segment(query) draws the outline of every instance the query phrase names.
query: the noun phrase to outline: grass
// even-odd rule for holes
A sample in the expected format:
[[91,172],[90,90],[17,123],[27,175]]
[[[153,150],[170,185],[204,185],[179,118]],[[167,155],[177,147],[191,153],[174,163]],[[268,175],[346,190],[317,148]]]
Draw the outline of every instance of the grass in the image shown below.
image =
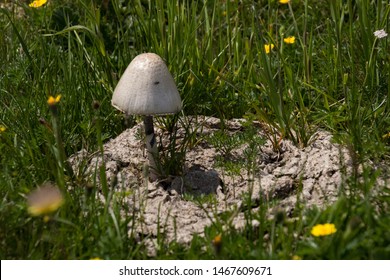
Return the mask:
[[[32,8],[24,1],[5,1],[0,10],[0,168],[1,211],[0,220],[0,259],[142,259],[149,258],[141,237],[130,234],[135,215],[125,204],[123,195],[112,193],[102,168],[96,172],[102,183],[106,204],[96,199],[96,180],[76,177],[66,163],[67,157],[82,149],[102,152],[102,144],[122,132],[127,126],[121,115],[109,105],[113,90],[132,57],[143,52],[154,52],[163,57],[175,79],[183,100],[185,115],[210,115],[226,120],[237,117],[260,121],[269,127],[269,137],[275,150],[279,149],[280,139],[290,139],[298,146],[305,147],[313,133],[320,128],[332,131],[335,139],[348,147],[354,161],[355,173],[348,178],[338,201],[324,210],[310,209],[298,204],[293,219],[287,219],[282,212],[273,219],[267,219],[265,213],[268,205],[262,205],[257,212],[246,211],[247,225],[242,233],[234,229],[230,217],[234,213],[226,213],[211,227],[205,229],[204,237],[196,236],[188,248],[174,242],[166,245],[163,236],[155,259],[290,259],[297,256],[304,259],[390,259],[390,245],[389,190],[374,192],[376,177],[389,175],[374,166],[389,165],[390,102],[390,72],[389,37],[377,39],[372,32],[383,29],[389,32],[390,6],[387,1],[349,0],[316,1],[315,5],[306,0],[293,0],[283,5],[274,0],[250,1],[205,0],[201,1],[137,1],[49,0],[43,7]],[[46,182],[53,182],[63,191],[66,203],[46,222],[27,213],[26,195]],[[330,236],[314,237],[309,233],[314,224],[334,223],[338,231]],[[176,161],[181,162],[186,146],[176,155],[174,164],[165,158],[164,165],[169,172],[175,172]],[[246,139],[231,139],[232,143],[219,143],[221,149],[228,154],[234,142]],[[61,101],[53,106],[47,104],[48,97],[61,94]],[[250,164],[241,163],[246,172],[256,172],[257,168]],[[295,35],[295,44],[286,44],[283,39]],[[264,44],[273,44],[274,48],[267,54]],[[222,234],[222,243],[212,242],[218,234]],[[250,222],[255,219],[261,222],[259,227],[253,227]],[[195,142],[194,135],[188,135],[188,145]],[[259,149],[254,143],[249,143],[254,154]],[[217,142],[225,138],[222,134],[213,138]],[[171,128],[176,124],[164,123]]]

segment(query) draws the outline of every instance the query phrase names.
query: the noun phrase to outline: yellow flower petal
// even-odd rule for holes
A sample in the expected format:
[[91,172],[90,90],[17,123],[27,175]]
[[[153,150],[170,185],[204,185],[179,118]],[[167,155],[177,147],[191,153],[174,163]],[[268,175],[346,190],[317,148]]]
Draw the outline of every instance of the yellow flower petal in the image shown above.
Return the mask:
[[325,224],[319,224],[313,227],[311,231],[311,233],[312,235],[317,237],[322,236],[330,235],[336,232],[337,230],[334,224],[327,223]]
[[29,7],[36,8],[43,6],[45,3],[46,5],[47,0],[37,0],[33,1],[33,2],[29,4]]
[[61,98],[61,95],[57,95],[56,97],[50,96],[49,97],[47,101],[47,102],[49,106],[53,106],[57,104],[57,102],[58,104]]
[[2,125],[0,125],[0,133],[2,133],[2,132],[6,131],[6,127]]
[[47,215],[56,211],[63,205],[64,201],[63,197],[60,191],[57,187],[50,184],[46,184],[41,187],[33,191],[28,195],[27,200],[28,206],[27,210],[30,215],[34,216]]
[[284,40],[283,41],[288,44],[294,44],[295,42],[295,37],[293,36],[289,36],[291,37],[284,38]]
[[266,54],[270,53],[270,51],[274,48],[274,44],[268,44],[264,45],[264,46]]
[[287,4],[291,1],[289,0],[279,0],[279,3],[282,4]]
[[219,234],[217,236],[216,235],[212,241],[213,245],[217,246],[221,245],[222,240],[222,236],[223,235]]

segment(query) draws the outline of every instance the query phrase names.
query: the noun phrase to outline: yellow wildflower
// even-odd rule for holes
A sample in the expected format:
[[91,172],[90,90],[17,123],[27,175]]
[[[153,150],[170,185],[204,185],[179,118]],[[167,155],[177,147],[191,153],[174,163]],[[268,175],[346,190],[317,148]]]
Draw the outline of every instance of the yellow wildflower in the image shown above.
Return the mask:
[[287,4],[291,1],[289,0],[279,0],[279,3],[282,4]]
[[6,127],[2,125],[0,125],[0,133],[2,133],[2,132],[6,131]]
[[223,235],[219,234],[217,236],[216,235],[212,241],[213,245],[216,246],[220,246],[222,242],[222,236]]
[[56,97],[50,96],[49,97],[47,101],[47,102],[49,106],[53,106],[57,104],[57,102],[58,104],[61,98],[61,95],[57,95]]
[[294,44],[295,42],[295,37],[293,36],[289,36],[291,37],[284,38],[284,40],[283,41],[287,44]]
[[215,250],[215,252],[218,256],[221,252],[222,246],[222,234],[218,234],[217,237],[216,235],[212,241],[212,244]]
[[29,7],[37,8],[43,6],[45,3],[46,5],[47,0],[37,0],[33,1],[33,2],[29,4]]
[[270,53],[270,51],[274,48],[274,44],[268,44],[264,45],[264,46],[266,54]]
[[293,255],[295,256],[292,256],[292,260],[301,260],[303,259],[299,256],[297,255]]
[[94,257],[89,260],[102,260],[102,259],[98,257]]
[[[54,186],[50,184],[46,184],[41,187],[33,191],[29,194],[27,198],[28,210],[29,214],[33,216],[38,216],[43,215],[45,216],[56,211],[60,207],[61,207],[64,202],[63,197],[58,187]],[[47,217],[43,220],[48,221]]]
[[[382,136],[383,139],[390,138],[390,132],[387,133]],[[1,131],[1,125],[0,127],[0,133]]]
[[334,224],[327,223],[325,224],[319,224],[313,227],[311,231],[311,233],[312,235],[317,237],[319,236],[323,236],[330,235],[336,232],[337,230]]

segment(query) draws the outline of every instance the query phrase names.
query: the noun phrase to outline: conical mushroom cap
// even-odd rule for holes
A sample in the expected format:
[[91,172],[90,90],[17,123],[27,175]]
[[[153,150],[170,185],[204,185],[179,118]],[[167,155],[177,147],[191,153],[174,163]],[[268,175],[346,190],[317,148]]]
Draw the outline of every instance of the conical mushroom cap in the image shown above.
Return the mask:
[[181,110],[182,106],[182,102],[173,78],[161,57],[153,53],[144,53],[135,57],[129,65],[122,76],[115,89],[112,99],[112,105],[119,110],[130,115],[159,115],[172,114]]

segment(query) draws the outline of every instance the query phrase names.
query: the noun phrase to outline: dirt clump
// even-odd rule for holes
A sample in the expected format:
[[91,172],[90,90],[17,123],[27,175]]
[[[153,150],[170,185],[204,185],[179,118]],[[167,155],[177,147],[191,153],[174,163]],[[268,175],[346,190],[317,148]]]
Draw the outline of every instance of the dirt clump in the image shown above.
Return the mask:
[[[127,130],[104,145],[104,159],[108,183],[118,192],[128,191],[127,203],[137,216],[136,231],[141,235],[150,237],[150,246],[153,253],[153,240],[159,232],[164,233],[167,241],[175,240],[182,243],[190,242],[194,234],[202,235],[205,227],[210,226],[221,213],[232,211],[231,221],[236,228],[241,228],[246,224],[244,213],[249,207],[255,211],[262,204],[277,201],[277,209],[283,209],[288,216],[292,214],[298,200],[308,207],[314,205],[321,207],[333,202],[337,199],[346,172],[351,169],[352,162],[347,150],[343,147],[332,142],[332,134],[320,130],[313,136],[309,145],[301,150],[288,140],[281,140],[279,152],[275,152],[270,141],[266,140],[260,145],[252,144],[252,150],[248,154],[248,141],[236,141],[236,145],[219,145],[218,138],[213,140],[212,136],[221,131],[221,123],[219,119],[210,117],[198,117],[191,120],[190,125],[198,140],[185,154],[185,161],[181,176],[170,177],[161,183],[149,182],[145,173],[147,158],[140,132],[142,128],[141,123]],[[98,154],[90,155],[81,152],[70,160],[76,170],[97,175],[96,171],[103,159]],[[245,135],[244,119],[236,119],[224,122],[224,132],[229,136],[226,142],[240,135]],[[264,132],[259,128],[249,139],[266,139]],[[176,135],[178,145],[183,139],[187,130],[179,128]],[[157,131],[156,135],[162,135],[161,143],[167,143],[169,137],[161,131]],[[243,197],[250,194],[252,202],[247,206]],[[259,221],[251,221],[255,226]],[[269,211],[272,216],[272,206]],[[81,161],[84,167],[80,168]]]

